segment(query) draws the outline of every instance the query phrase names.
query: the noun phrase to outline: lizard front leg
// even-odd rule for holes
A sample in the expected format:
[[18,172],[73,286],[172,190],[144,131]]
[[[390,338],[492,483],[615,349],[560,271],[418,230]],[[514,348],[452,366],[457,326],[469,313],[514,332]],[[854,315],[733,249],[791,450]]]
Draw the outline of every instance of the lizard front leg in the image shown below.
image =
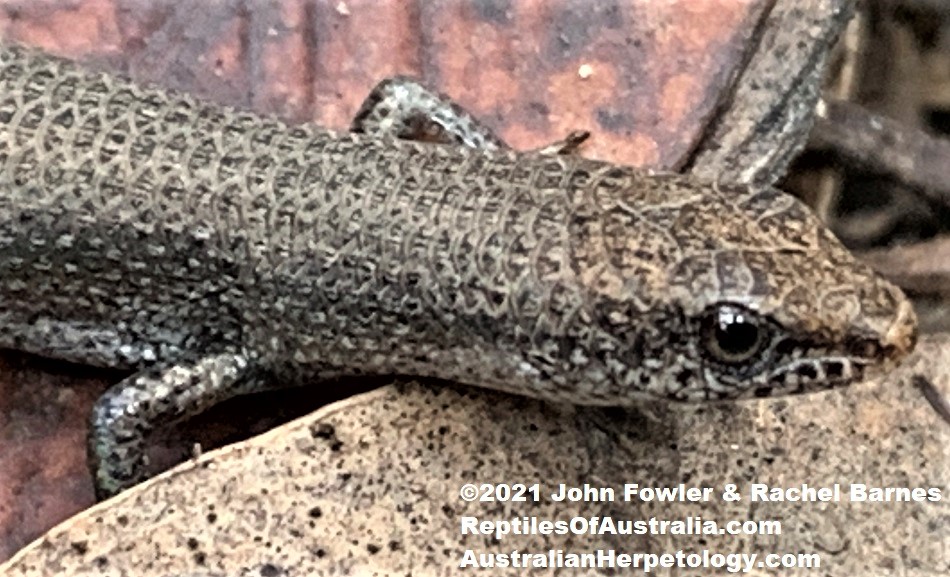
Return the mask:
[[146,436],[159,424],[176,422],[199,413],[226,399],[255,390],[257,382],[251,361],[243,354],[227,353],[209,356],[190,362],[181,362],[154,368],[131,376],[113,386],[98,399],[92,414],[89,441],[89,462],[94,478],[97,499],[102,500],[146,479],[146,465],[145,446]]
[[[90,467],[93,475],[97,498],[103,500],[147,479],[146,439],[158,424],[171,424],[198,414],[231,397],[281,385],[277,383],[266,384],[252,374],[252,364],[246,356],[238,354],[221,354],[162,364],[131,376],[110,388],[97,402],[93,411],[88,442]],[[379,137],[390,134],[398,137],[491,149],[508,147],[481,123],[447,98],[436,94],[409,79],[391,79],[382,82],[372,91],[353,123],[353,130]]]
[[[157,425],[174,423],[197,414],[231,397],[281,385],[277,383],[268,385],[252,375],[252,364],[245,355],[221,354],[173,364],[161,364],[147,372],[134,375],[113,386],[98,400],[93,412],[89,442],[90,466],[94,475],[97,498],[104,499],[147,479],[145,449],[147,436]],[[430,91],[412,80],[400,77],[381,82],[369,95],[353,122],[352,130],[378,137],[389,135],[401,138],[491,150],[510,148],[487,127],[448,98]],[[569,154],[588,137],[587,133],[573,132],[564,139],[537,150],[545,154]]]

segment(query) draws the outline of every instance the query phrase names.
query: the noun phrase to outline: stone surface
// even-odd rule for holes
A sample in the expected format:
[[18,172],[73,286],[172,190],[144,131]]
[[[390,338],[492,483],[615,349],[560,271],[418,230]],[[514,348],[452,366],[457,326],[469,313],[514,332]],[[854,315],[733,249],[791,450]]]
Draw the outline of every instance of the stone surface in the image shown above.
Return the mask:
[[[61,525],[0,568],[2,576],[65,575],[345,575],[456,575],[465,549],[486,552],[614,549],[630,552],[669,552],[704,549],[724,553],[819,553],[822,565],[808,574],[931,577],[950,572],[950,486],[950,424],[941,420],[911,381],[918,374],[927,374],[944,396],[950,394],[950,336],[925,337],[912,359],[885,380],[842,391],[787,399],[707,406],[654,405],[630,412],[553,405],[467,388],[406,384],[392,386],[334,404],[259,437],[186,463]],[[679,518],[781,520],[781,536],[655,536],[572,535],[487,537],[460,534],[460,517],[468,515],[491,519],[611,516],[617,519]],[[894,487],[939,487],[943,498],[937,502],[788,502],[750,503],[746,488],[752,481],[783,487],[847,485],[854,483]],[[463,502],[458,495],[463,483],[540,483],[550,491],[559,483],[618,488],[618,501],[601,503]],[[670,487],[682,483],[716,488],[710,502],[622,502],[620,487],[625,483]],[[736,483],[744,499],[731,503],[717,497],[728,483]],[[607,571],[571,570],[576,575],[612,574]],[[519,574],[523,571],[494,569],[490,574]],[[564,574],[534,569],[532,575]],[[756,567],[752,575],[775,574]],[[676,575],[710,574],[706,570]]]

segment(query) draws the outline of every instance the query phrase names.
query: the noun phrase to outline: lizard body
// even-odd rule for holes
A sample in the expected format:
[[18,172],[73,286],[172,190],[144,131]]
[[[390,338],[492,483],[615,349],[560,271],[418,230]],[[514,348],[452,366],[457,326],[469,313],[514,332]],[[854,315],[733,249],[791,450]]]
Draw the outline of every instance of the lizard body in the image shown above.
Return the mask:
[[655,174],[576,157],[487,150],[400,140],[384,134],[337,133],[312,126],[298,127],[133,83],[18,47],[0,48],[0,346],[85,364],[138,371],[105,393],[93,414],[90,451],[100,497],[114,493],[143,478],[143,436],[159,422],[183,418],[233,395],[346,375],[395,374],[437,377],[541,398],[582,404],[627,405],[645,397],[696,401],[803,392],[849,384],[892,366],[913,348],[915,314],[901,292],[855,260],[800,202],[777,191],[699,182],[685,175]]

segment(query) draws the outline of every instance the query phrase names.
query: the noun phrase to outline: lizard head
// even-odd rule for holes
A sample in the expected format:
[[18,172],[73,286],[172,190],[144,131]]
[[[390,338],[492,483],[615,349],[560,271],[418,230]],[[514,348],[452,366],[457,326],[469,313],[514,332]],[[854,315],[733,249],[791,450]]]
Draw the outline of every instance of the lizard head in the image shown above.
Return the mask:
[[651,185],[628,194],[612,192],[591,200],[598,214],[590,222],[574,221],[576,269],[597,304],[591,309],[601,336],[607,335],[598,347],[610,350],[596,374],[610,374],[610,384],[594,396],[648,396],[687,401],[783,395],[828,389],[868,379],[892,368],[913,349],[916,339],[916,316],[902,292],[855,259],[800,201],[775,189],[754,190],[697,184],[681,176],[654,175]]

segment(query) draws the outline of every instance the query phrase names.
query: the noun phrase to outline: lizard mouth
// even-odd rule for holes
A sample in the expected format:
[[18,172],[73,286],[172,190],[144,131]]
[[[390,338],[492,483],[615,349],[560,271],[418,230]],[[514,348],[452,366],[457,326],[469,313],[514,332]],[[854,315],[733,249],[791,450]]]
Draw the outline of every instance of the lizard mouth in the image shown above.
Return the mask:
[[802,358],[789,361],[778,368],[769,375],[767,386],[755,388],[753,392],[754,396],[761,397],[809,392],[841,387],[864,380],[867,374],[867,368],[874,363],[862,358],[841,356],[843,357],[809,358]]
[[753,388],[753,396],[764,397],[824,390],[861,382],[878,377],[892,370],[913,351],[917,338],[917,321],[912,305],[902,298],[887,329],[877,336],[856,336],[837,346],[825,351],[810,350],[800,342],[788,341],[779,344],[776,351],[787,359],[768,375],[768,384]]

